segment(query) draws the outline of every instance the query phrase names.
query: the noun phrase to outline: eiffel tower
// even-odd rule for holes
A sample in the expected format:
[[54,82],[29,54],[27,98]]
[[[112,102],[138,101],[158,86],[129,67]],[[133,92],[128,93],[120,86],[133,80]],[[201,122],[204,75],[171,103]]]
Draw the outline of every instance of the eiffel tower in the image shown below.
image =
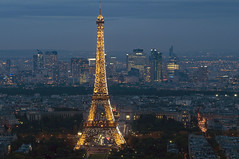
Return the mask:
[[76,151],[81,148],[100,147],[117,148],[126,143],[120,131],[117,123],[115,120],[110,102],[110,98],[108,92],[107,82],[106,77],[105,56],[104,43],[104,19],[101,13],[101,4],[100,2],[99,13],[96,21],[97,27],[97,39],[96,62],[96,71],[95,76],[94,91],[92,96],[92,100],[91,107],[89,112],[88,119],[83,125],[83,132],[75,147]]

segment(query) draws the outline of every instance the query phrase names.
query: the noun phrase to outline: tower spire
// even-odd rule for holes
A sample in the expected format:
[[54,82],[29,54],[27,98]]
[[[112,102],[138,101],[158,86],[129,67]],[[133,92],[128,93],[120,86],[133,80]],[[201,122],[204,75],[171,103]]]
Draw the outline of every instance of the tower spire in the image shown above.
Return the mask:
[[101,0],[99,0],[99,15],[101,15]]

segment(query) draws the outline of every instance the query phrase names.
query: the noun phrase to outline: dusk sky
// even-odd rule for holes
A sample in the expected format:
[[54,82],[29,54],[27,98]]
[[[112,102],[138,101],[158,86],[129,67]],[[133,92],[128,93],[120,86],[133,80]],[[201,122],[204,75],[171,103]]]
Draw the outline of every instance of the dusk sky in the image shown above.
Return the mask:
[[[170,45],[174,45],[178,52],[200,50],[220,50],[239,51],[239,0],[102,0],[102,13],[105,19],[105,46],[107,51],[127,51],[136,48],[143,48],[146,50],[152,48],[157,48],[163,51],[167,51]],[[98,14],[98,0],[0,0],[0,50],[13,49],[59,49],[72,50],[91,51],[96,49],[96,18]]]

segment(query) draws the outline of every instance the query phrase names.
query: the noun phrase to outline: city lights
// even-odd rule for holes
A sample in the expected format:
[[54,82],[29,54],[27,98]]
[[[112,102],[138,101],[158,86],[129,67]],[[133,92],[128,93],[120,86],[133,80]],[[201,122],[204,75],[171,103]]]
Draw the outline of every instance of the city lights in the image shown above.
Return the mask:
[[[239,3],[235,0],[204,0],[200,1],[180,0],[157,2],[160,0],[118,1],[100,0],[96,3],[92,1],[60,0],[44,1],[12,1],[2,0],[1,4],[0,83],[0,158],[14,159],[19,158],[50,158],[127,159],[135,159],[182,158],[199,159],[238,158],[239,154],[239,49],[238,45]],[[103,17],[102,9],[107,12],[107,17]],[[95,10],[99,4],[99,14]],[[96,23],[91,17],[96,17]]]

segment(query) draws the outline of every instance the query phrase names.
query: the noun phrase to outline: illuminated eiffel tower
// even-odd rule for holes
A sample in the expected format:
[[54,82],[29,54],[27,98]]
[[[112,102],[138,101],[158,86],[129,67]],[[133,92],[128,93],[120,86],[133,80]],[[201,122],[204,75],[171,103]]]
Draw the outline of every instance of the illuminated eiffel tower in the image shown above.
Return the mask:
[[88,120],[84,123],[83,127],[84,129],[75,147],[76,150],[81,148],[100,147],[108,147],[115,148],[119,147],[123,144],[125,144],[125,140],[119,130],[117,122],[116,122],[113,114],[109,96],[108,94],[108,90],[106,76],[105,60],[104,41],[104,19],[101,13],[101,5],[100,3],[99,15],[96,22],[98,31],[97,32],[97,40],[96,63],[96,68],[94,88],[91,107],[89,113]]

